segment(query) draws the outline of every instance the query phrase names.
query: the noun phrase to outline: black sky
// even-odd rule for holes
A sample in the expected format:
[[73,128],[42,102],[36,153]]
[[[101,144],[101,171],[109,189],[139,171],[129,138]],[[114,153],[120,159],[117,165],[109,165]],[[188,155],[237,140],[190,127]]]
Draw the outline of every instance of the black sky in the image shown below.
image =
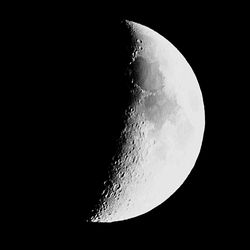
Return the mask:
[[[221,231],[231,227],[231,217],[227,211],[229,195],[228,180],[224,175],[227,168],[221,154],[225,137],[222,132],[227,130],[221,120],[227,117],[227,112],[220,112],[222,99],[229,98],[221,94],[232,85],[224,80],[226,55],[233,52],[229,49],[228,40],[235,31],[234,17],[226,6],[183,6],[176,8],[166,6],[148,7],[147,11],[132,9],[124,13],[122,4],[117,8],[105,7],[71,6],[63,5],[55,6],[37,7],[28,12],[19,12],[20,18],[14,24],[16,35],[13,48],[14,53],[20,53],[19,59],[25,70],[20,70],[20,75],[25,78],[25,83],[21,88],[32,102],[27,102],[26,116],[36,125],[29,126],[29,132],[34,131],[32,140],[41,142],[38,149],[34,146],[31,153],[38,175],[30,177],[38,189],[30,194],[35,200],[29,214],[34,214],[32,224],[38,229],[37,236],[42,237],[44,233],[60,240],[63,234],[69,241],[72,239],[80,242],[96,234],[120,236],[114,232],[121,232],[121,237],[129,238],[126,234],[139,235],[139,237],[149,236],[165,238],[167,243],[169,235],[177,241],[183,236],[209,238],[208,235],[220,236]],[[119,84],[119,47],[116,42],[120,39],[120,33],[116,31],[119,21],[125,19],[143,24],[156,31],[173,43],[188,61],[196,75],[202,92],[205,106],[206,124],[202,148],[195,167],[187,180],[182,186],[169,200],[152,211],[134,220],[108,225],[87,225],[80,220],[91,198],[91,186],[99,182],[98,178],[99,172],[106,172],[102,168],[103,158],[108,159],[106,140],[110,136],[105,130],[113,131],[116,127],[111,118],[107,116],[108,110],[120,108],[116,105],[121,99],[125,102],[127,97],[114,95],[115,83]]]

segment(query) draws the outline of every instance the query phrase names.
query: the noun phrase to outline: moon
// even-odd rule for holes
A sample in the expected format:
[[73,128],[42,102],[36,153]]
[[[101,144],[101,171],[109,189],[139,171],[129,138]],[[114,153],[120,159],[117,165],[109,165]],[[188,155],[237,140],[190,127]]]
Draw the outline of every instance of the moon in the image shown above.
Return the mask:
[[125,80],[122,84],[127,84],[130,92],[130,102],[124,112],[124,125],[117,140],[117,151],[110,160],[110,166],[107,177],[102,186],[102,190],[99,195],[98,201],[92,209],[88,218],[89,222],[112,222],[130,219],[146,213],[166,201],[183,183],[187,178],[194,166],[199,154],[202,142],[205,125],[205,115],[202,94],[197,79],[192,69],[182,54],[169,41],[159,34],[146,26],[130,21],[125,21],[120,24],[129,35],[129,42],[124,50],[128,58],[123,76]]

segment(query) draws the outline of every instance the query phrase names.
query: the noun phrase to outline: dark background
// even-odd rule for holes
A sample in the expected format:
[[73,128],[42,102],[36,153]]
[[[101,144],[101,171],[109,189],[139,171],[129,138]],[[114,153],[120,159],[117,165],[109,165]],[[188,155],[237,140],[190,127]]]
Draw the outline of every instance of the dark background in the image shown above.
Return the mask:
[[[7,20],[12,25],[10,43],[11,49],[10,60],[16,70],[10,74],[11,82],[17,79],[11,87],[11,94],[17,102],[13,108],[13,132],[16,142],[15,147],[20,150],[17,159],[22,167],[16,170],[17,176],[23,176],[21,188],[16,190],[17,196],[13,216],[17,220],[13,224],[14,228],[23,225],[32,231],[32,238],[57,240],[62,243],[71,242],[82,245],[91,238],[100,237],[108,245],[115,241],[124,242],[139,239],[144,242],[152,238],[173,242],[177,245],[184,241],[196,241],[199,237],[205,245],[228,236],[234,228],[235,217],[230,210],[230,195],[234,194],[233,188],[227,184],[231,182],[224,174],[231,171],[222,154],[228,131],[222,121],[228,116],[223,100],[228,99],[227,92],[233,88],[229,82],[225,83],[225,72],[230,71],[230,67],[225,67],[226,55],[233,52],[227,42],[232,32],[236,32],[234,26],[234,19],[224,6],[204,6],[158,7],[145,11],[137,11],[132,8],[126,13],[121,13],[123,6],[109,8],[62,5],[55,6],[27,6],[26,11],[18,11],[16,18]],[[156,31],[168,39],[186,58],[196,75],[202,92],[205,108],[206,124],[202,148],[194,168],[186,181],[167,201],[148,213],[132,220],[108,224],[88,224],[83,222],[84,215],[95,201],[95,193],[99,191],[98,187],[105,176],[109,160],[116,148],[114,139],[122,125],[122,118],[118,114],[129,101],[127,87],[121,87],[124,65],[120,64],[121,58],[127,59],[121,48],[127,41],[123,34],[117,29],[122,18],[140,23]]]

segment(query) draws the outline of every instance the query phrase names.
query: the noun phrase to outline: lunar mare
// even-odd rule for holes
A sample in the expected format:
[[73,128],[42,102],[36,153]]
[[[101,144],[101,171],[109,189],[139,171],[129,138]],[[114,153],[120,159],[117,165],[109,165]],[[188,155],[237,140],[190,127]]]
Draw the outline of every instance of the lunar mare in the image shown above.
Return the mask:
[[205,124],[204,110],[201,91],[197,80],[190,66],[178,50],[166,39],[154,31],[142,25],[132,22],[126,21],[125,25],[131,30],[131,37],[135,39],[133,52],[131,54],[131,59],[127,67],[126,76],[131,87],[131,94],[133,100],[125,112],[125,124],[118,141],[120,142],[119,149],[112,159],[108,177],[104,184],[98,203],[91,213],[89,220],[93,222],[111,222],[129,219],[146,213],[162,203],[178,189],[185,180],[194,166],[200,150]]

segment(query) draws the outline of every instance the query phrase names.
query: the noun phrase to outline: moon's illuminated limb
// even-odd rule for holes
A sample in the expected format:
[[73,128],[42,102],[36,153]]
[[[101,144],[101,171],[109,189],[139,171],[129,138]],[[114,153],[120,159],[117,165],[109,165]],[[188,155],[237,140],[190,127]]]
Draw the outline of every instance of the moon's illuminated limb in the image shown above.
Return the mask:
[[[134,86],[140,94],[128,117],[127,125],[122,133],[124,144],[120,153],[113,162],[113,172],[107,185],[100,200],[100,206],[91,220],[99,222],[110,222],[128,219],[145,213],[162,203],[177,190],[187,177],[194,165],[200,150],[205,125],[203,101],[198,82],[191,68],[183,56],[171,43],[154,31],[144,26],[131,22],[127,22],[133,29],[138,39],[138,43],[134,53],[134,59],[131,63],[131,77],[137,68],[140,75],[135,75],[134,79],[139,82]],[[141,70],[140,65],[145,65]]]

